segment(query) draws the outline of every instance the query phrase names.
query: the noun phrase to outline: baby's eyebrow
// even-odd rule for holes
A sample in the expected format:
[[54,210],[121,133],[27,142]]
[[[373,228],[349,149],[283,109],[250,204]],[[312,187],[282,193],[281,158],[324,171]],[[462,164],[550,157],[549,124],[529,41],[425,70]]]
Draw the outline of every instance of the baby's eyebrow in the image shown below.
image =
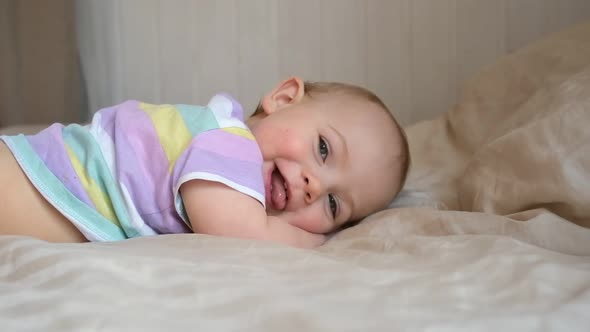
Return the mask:
[[[347,169],[349,158],[349,153],[346,139],[343,134],[338,131],[337,129],[330,125],[327,127],[336,134],[335,135],[340,142],[335,145],[339,146],[339,155],[336,156],[337,160],[340,160],[338,167],[343,171],[343,170]],[[355,206],[355,202],[350,192],[345,192],[344,195],[340,195],[341,199],[345,201],[349,208],[348,219],[352,218],[354,216]],[[349,221],[347,220],[345,223]]]
[[339,140],[340,141],[341,151],[342,156],[341,157],[344,164],[348,161],[348,151],[347,142],[345,138],[337,129],[330,125],[327,127],[330,128],[335,133]]

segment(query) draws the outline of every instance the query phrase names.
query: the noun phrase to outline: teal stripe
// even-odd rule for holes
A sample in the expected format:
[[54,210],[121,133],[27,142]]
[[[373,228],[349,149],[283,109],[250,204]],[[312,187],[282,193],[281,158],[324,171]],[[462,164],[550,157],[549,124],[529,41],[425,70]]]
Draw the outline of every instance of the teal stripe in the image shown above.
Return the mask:
[[213,129],[218,129],[219,125],[212,111],[209,107],[179,104],[174,106],[183,119],[185,124],[189,131],[192,137],[194,137],[203,132]]
[[78,223],[90,233],[94,234],[104,241],[113,241],[126,239],[128,237],[121,229],[105,218],[94,209],[73,195],[62,183],[44,164],[33,149],[24,135],[15,136],[2,136],[0,137],[9,147],[21,167],[35,186],[44,197],[63,214],[69,219],[74,220]]
[[112,204],[115,215],[118,221],[128,237],[136,237],[140,236],[139,232],[131,225],[129,216],[121,193],[117,183],[106,162],[103,157],[102,152],[98,143],[90,133],[82,126],[75,124],[67,126],[63,129],[62,133],[64,141],[73,152],[84,167],[88,175],[110,199]]

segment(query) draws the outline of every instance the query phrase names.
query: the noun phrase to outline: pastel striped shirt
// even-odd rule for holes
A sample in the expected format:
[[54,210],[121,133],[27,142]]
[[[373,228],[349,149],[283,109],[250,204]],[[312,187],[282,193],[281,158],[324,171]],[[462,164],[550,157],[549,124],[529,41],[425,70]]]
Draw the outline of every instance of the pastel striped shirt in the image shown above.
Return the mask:
[[254,137],[244,123],[242,107],[230,95],[220,94],[213,97],[207,106],[181,105],[153,105],[131,100],[96,112],[88,125],[67,125],[55,124],[35,135],[1,136],[32,183],[47,200],[68,219],[91,241],[111,241],[156,234],[192,232],[179,191],[181,184],[194,179],[216,181],[251,196],[264,205],[264,186],[262,176],[262,156]]

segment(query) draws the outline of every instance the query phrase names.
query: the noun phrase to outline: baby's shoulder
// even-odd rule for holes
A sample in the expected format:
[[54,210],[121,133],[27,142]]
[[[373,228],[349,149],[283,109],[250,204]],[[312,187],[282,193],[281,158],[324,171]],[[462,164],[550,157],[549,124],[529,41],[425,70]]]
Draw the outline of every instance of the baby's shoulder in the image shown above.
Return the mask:
[[244,122],[244,116],[243,107],[230,95],[226,93],[221,93],[212,97],[206,107],[211,110],[219,124],[220,128],[237,127],[247,129],[247,128]]

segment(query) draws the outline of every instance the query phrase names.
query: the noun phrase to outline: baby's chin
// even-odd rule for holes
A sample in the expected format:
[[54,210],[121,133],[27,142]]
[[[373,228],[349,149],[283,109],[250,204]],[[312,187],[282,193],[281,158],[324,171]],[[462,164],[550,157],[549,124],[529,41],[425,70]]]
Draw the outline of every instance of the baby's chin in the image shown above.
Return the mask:
[[274,209],[269,206],[271,205],[267,203],[267,205],[266,212],[267,216],[275,216],[277,217],[281,215],[282,211],[279,211]]
[[267,207],[266,212],[267,216],[277,216],[277,213],[274,211],[268,208]]

